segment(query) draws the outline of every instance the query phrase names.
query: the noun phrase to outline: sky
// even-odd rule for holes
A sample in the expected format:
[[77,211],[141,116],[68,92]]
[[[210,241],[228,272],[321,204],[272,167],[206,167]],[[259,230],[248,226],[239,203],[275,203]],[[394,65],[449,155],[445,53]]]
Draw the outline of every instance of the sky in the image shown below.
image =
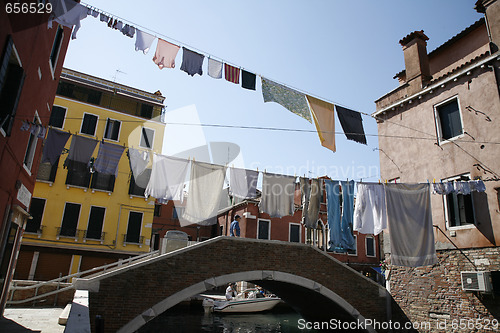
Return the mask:
[[[375,100],[398,86],[394,75],[404,69],[404,58],[399,40],[414,30],[423,30],[429,38],[426,50],[431,51],[482,17],[474,8],[475,0],[421,0],[417,1],[385,0],[379,1],[365,0],[351,1],[329,0],[258,0],[250,1],[230,0],[210,1],[198,0],[158,1],[140,1],[118,0],[96,1],[88,0],[82,4],[94,6],[163,39],[254,73],[333,103],[368,114],[375,112]],[[203,75],[190,76],[179,69],[182,62],[182,49],[177,56],[175,69],[159,69],[152,61],[156,47],[156,40],[147,55],[134,51],[135,38],[127,37],[91,16],[83,19],[76,39],[71,41],[65,58],[64,67],[151,92],[160,90],[165,98],[167,124],[163,153],[169,155],[206,145],[211,146],[212,162],[262,171],[309,177],[329,176],[333,179],[375,181],[379,179],[379,157],[376,120],[363,114],[364,129],[367,136],[367,146],[347,140],[337,119],[336,124],[336,153],[321,146],[315,126],[276,103],[264,103],[258,77],[256,91],[246,90],[223,79],[217,80],[207,76],[207,59],[203,64]],[[244,129],[237,126],[282,129],[288,130]],[[226,127],[203,126],[199,124],[230,126]]]

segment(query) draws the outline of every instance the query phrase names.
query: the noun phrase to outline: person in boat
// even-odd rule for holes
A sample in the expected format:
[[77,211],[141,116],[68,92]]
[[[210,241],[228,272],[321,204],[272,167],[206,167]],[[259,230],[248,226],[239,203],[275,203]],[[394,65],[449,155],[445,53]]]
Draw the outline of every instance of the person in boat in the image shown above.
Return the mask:
[[231,224],[230,227],[230,236],[234,236],[239,237],[240,235],[240,229],[239,222],[241,218],[239,215],[235,215],[234,220]]
[[230,283],[226,290],[225,296],[228,301],[235,297],[236,297],[237,293],[236,288],[236,284],[237,283],[233,282],[231,283]]

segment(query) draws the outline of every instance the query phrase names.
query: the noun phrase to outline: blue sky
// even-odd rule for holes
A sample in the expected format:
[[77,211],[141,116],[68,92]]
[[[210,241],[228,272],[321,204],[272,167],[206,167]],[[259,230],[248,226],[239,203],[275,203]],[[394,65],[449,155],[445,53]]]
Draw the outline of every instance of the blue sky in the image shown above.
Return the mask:
[[[159,37],[225,61],[270,79],[352,109],[370,114],[375,111],[374,100],[398,86],[393,76],[404,68],[403,53],[398,41],[412,31],[423,30],[428,37],[428,53],[482,17],[473,9],[475,0],[359,1],[318,0],[298,1],[293,0],[217,1],[188,0],[163,2],[118,0],[96,1],[81,2],[91,5],[157,33]],[[224,80],[216,80],[206,75],[206,59],[204,65],[204,75],[192,77],[179,69],[182,62],[182,50],[177,55],[176,68],[159,70],[152,60],[156,46],[156,41],[147,55],[134,50],[135,40],[124,36],[97,19],[90,16],[83,20],[76,40],[71,41],[65,61],[65,67],[152,92],[160,90],[166,98],[166,110],[176,122],[295,129],[303,132],[172,125],[168,125],[164,151],[169,152],[211,142],[230,142],[241,150],[236,166],[292,175],[313,177],[327,175],[333,178],[377,181],[379,174],[378,140],[375,120],[363,115],[363,120],[368,146],[347,140],[343,134],[336,134],[337,153],[321,146],[314,126],[276,103],[264,103],[258,79],[257,91],[249,91]],[[336,132],[343,132],[337,119]]]

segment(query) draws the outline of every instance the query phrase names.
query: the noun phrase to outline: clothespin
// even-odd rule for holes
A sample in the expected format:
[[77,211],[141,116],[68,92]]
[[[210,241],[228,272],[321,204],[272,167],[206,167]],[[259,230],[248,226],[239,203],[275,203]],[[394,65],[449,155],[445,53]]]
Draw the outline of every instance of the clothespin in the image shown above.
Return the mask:
[[388,184],[388,180],[386,178],[385,183],[386,184]]
[[259,172],[258,166],[257,168],[257,172]]
[[436,181],[435,182],[435,177],[433,180],[434,185]]

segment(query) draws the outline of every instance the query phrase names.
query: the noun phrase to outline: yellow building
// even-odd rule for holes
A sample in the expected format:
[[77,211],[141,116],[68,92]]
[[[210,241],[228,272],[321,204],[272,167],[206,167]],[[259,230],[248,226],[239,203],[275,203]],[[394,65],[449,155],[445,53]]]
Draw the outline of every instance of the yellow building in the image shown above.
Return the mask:
[[145,184],[133,178],[126,148],[120,159],[117,176],[101,174],[88,167],[66,169],[63,165],[67,157],[71,142],[76,135],[99,140],[92,156],[96,158],[102,141],[153,152],[161,153],[165,125],[161,122],[164,98],[159,92],[150,93],[71,70],[63,69],[49,124],[54,128],[72,133],[56,165],[41,162],[30,209],[33,219],[27,223],[14,279],[47,280],[74,273],[150,251],[154,206],[154,198],[144,199]]

